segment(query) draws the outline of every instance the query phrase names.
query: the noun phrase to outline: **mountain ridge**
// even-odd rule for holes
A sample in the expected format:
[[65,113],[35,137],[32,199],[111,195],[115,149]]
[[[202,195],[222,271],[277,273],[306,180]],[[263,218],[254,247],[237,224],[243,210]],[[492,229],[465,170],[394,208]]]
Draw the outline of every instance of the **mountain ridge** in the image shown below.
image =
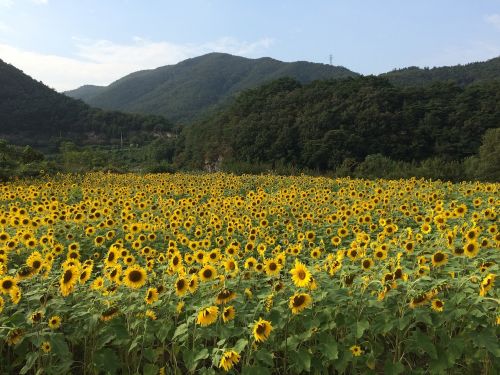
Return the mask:
[[255,87],[268,81],[289,76],[305,84],[317,79],[344,78],[359,75],[345,68],[302,61],[288,63],[267,57],[252,59],[221,53],[212,53],[184,60],[174,65],[168,65],[152,69],[134,72],[119,79],[102,89],[97,89],[93,97],[83,94],[81,88],[66,92],[65,94],[85,101],[89,104],[101,108],[162,115],[174,121],[189,122],[202,113],[221,104],[236,92]]
[[[204,55],[187,59],[178,63],[130,73],[106,86],[85,85],[77,89],[65,92],[66,95],[82,100],[91,105],[99,108],[137,113],[156,114],[164,116],[175,122],[186,123],[195,120],[212,109],[219,108],[226,104],[234,94],[283,77],[290,77],[302,83],[325,79],[335,79],[360,76],[361,75],[344,67],[303,61],[285,62],[269,57],[253,59],[222,53],[210,53]],[[429,68],[410,67],[379,74],[395,85],[407,86],[424,85],[439,81],[451,81],[464,85],[500,77],[500,56],[486,61],[461,65]]]

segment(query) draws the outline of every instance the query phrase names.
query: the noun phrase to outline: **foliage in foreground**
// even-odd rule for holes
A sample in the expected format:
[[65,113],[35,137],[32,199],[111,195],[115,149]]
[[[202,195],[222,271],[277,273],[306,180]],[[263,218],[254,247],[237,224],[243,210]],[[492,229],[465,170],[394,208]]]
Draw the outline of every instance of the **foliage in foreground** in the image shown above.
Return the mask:
[[499,184],[456,184],[416,180],[364,180],[211,174],[136,175],[88,174],[10,183],[1,186],[0,241],[0,373],[206,373],[229,371],[251,374],[316,372],[321,373],[450,373],[457,374],[500,372],[498,289],[495,285],[500,239],[497,222]]

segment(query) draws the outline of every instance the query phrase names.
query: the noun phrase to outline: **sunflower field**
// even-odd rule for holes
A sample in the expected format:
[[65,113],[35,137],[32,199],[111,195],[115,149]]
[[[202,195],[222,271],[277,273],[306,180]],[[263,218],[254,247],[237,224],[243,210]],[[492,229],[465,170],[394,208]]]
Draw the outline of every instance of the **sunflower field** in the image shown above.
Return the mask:
[[62,175],[10,182],[0,186],[0,374],[213,374],[217,373],[270,374],[310,373],[321,374],[500,374],[500,327],[499,294],[495,281],[499,265],[498,209],[500,184],[472,183],[455,184],[420,179],[375,181],[302,176],[203,174],[152,174],[148,175],[91,173],[84,175]]

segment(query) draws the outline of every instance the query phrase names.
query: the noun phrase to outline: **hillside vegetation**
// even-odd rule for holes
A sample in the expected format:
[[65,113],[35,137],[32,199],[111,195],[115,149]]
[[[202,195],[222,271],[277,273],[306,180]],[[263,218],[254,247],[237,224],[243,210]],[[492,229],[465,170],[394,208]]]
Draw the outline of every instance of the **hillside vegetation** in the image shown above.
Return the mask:
[[155,135],[172,130],[172,124],[162,117],[157,116],[134,114],[127,114],[114,111],[105,111],[93,108],[79,100],[72,99],[51,89],[40,82],[34,80],[15,67],[0,60],[0,137],[16,144],[36,146],[45,150],[55,150],[61,141],[68,140],[81,144],[120,144],[123,138],[126,143],[135,143],[140,144],[155,139]]
[[206,111],[222,104],[232,95],[242,90],[256,87],[262,83],[282,77],[291,77],[305,83],[318,79],[343,78],[357,75],[346,68],[307,62],[299,62],[287,63],[269,58],[251,59],[220,53],[211,53],[206,55],[185,60],[175,65],[164,66],[156,69],[136,72],[126,76],[106,87],[84,86],[76,90],[66,92],[67,95],[84,100],[89,104],[101,108],[151,114],[162,115],[175,122],[189,122]]
[[486,129],[496,128],[500,122],[500,81],[495,81],[463,87],[452,83],[437,83],[427,86],[406,88],[395,86],[385,79],[374,77],[359,77],[342,80],[318,81],[304,85],[292,79],[281,79],[255,89],[244,92],[226,109],[185,129],[178,143],[176,162],[190,168],[201,168],[213,164],[262,165],[272,169],[278,165],[288,165],[294,168],[324,171],[354,166],[370,155],[377,155],[396,161],[411,163],[436,158],[445,162],[458,161],[477,153]]

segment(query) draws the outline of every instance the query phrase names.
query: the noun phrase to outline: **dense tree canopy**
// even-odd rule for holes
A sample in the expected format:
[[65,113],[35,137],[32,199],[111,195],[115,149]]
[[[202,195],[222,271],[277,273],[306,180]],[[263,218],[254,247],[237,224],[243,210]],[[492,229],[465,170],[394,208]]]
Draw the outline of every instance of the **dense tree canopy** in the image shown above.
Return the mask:
[[497,127],[500,122],[500,81],[493,81],[463,87],[453,83],[442,82],[420,87],[401,87],[392,85],[388,80],[376,77],[360,77],[341,80],[317,81],[304,85],[292,79],[285,78],[243,93],[225,110],[186,128],[179,140],[176,160],[182,165],[193,167],[203,167],[205,163],[220,160],[254,163],[286,163],[302,168],[329,170],[337,168],[346,159],[362,160],[368,155],[379,154],[392,159],[410,162],[436,157],[446,160],[459,160],[477,153],[483,135],[487,129]]

